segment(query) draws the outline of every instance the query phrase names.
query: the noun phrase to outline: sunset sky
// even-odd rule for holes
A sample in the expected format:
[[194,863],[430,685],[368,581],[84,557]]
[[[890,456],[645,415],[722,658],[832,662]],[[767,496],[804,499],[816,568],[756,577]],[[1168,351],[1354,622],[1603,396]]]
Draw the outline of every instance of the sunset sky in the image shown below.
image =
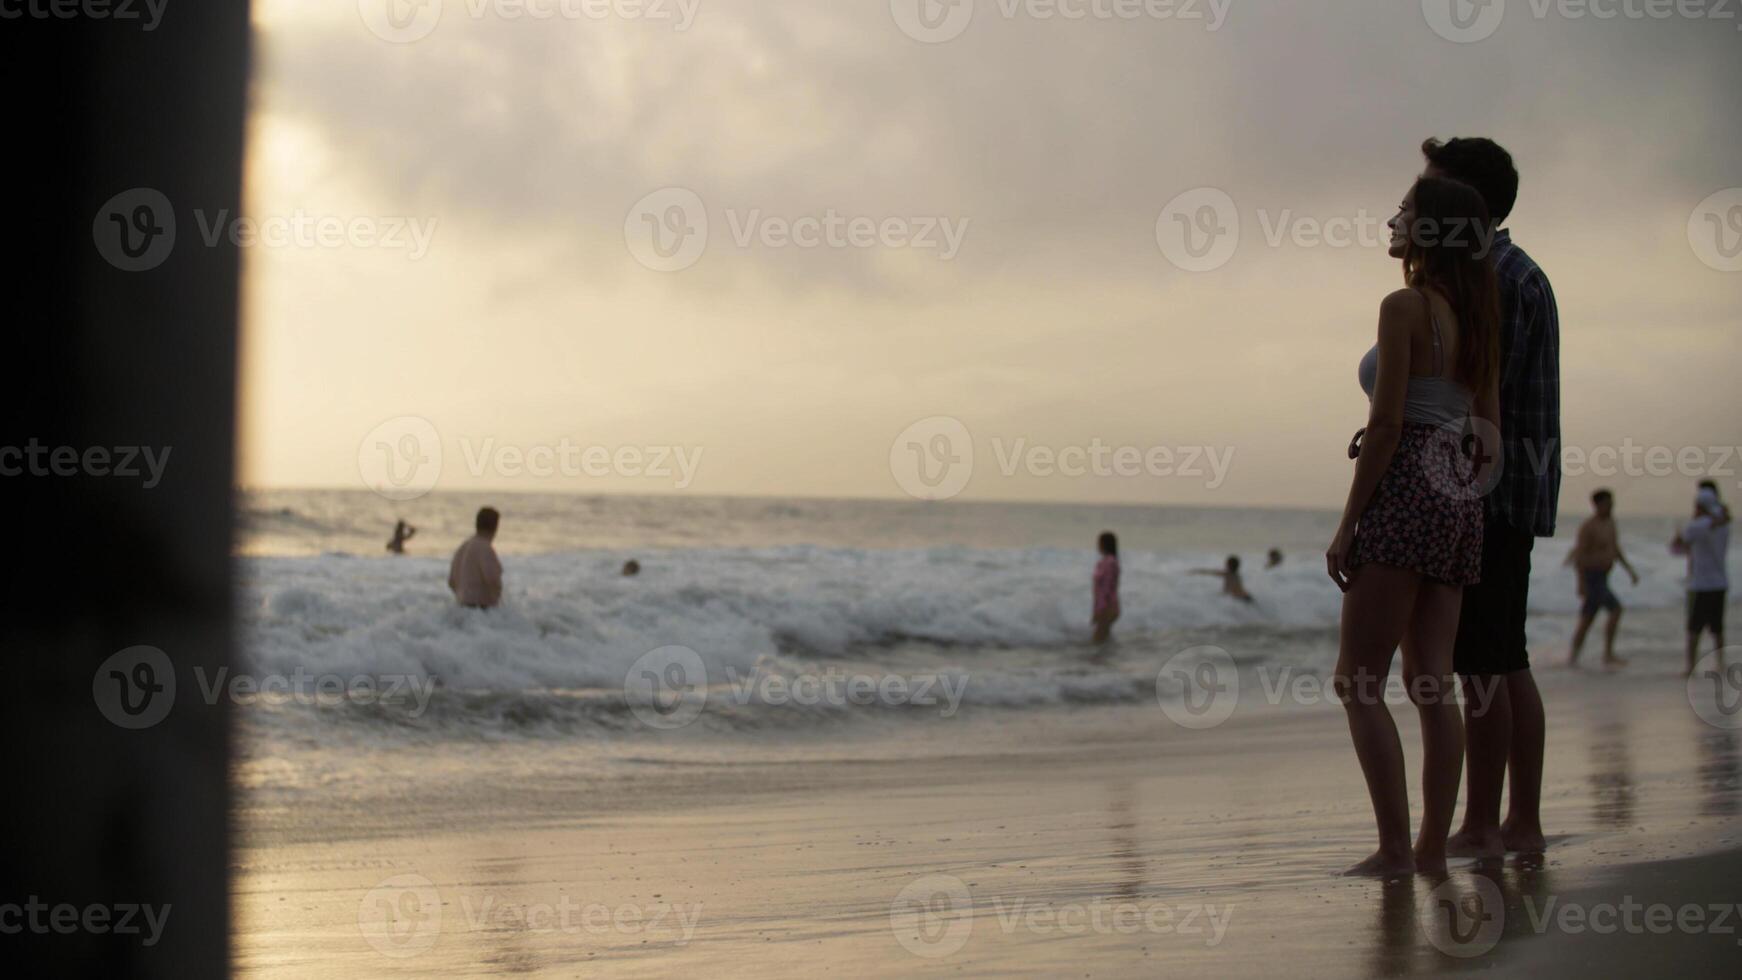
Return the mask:
[[[245,249],[242,485],[361,487],[360,451],[385,422],[426,419],[442,443],[439,488],[900,498],[891,445],[917,421],[946,416],[970,436],[975,463],[960,498],[1340,507],[1350,470],[1343,448],[1366,414],[1355,365],[1372,341],[1379,300],[1400,281],[1382,228],[1418,171],[1426,136],[1489,135],[1512,149],[1524,178],[1511,230],[1552,277],[1562,308],[1565,441],[1577,451],[1742,445],[1737,378],[1742,280],[1729,248],[1742,238],[1742,190],[1742,154],[1742,20],[1573,17],[1516,0],[1488,37],[1463,43],[1435,33],[1435,0],[1226,0],[1152,5],[1064,0],[1082,18],[1041,17],[1053,3],[988,0],[916,20],[915,0],[526,1],[552,18],[515,17],[511,0],[256,0],[257,58],[246,208],[255,222],[336,219],[351,229],[343,244],[261,244]],[[1019,451],[1099,447],[1209,451],[1229,461],[1223,475],[1060,475]],[[565,446],[690,452],[692,478],[581,472],[527,475],[499,452]],[[1190,272],[1164,250],[1177,198],[1190,222],[1216,218],[1201,187],[1223,192],[1238,216],[1238,246],[1214,269]],[[1635,510],[1680,510],[1694,475],[1571,478],[1565,509],[1599,483],[1619,487]],[[700,256],[647,248],[652,232],[694,231],[698,203],[708,228]],[[1731,496],[1742,496],[1742,460],[1710,454]],[[1314,241],[1320,227],[1364,233],[1342,248]],[[435,20],[383,18],[387,1]]]

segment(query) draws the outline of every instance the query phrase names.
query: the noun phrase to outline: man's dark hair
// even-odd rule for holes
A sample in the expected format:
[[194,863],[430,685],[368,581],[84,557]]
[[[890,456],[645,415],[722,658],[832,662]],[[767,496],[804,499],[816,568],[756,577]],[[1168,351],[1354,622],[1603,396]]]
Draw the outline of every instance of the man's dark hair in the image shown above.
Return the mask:
[[1614,499],[1613,493],[1607,489],[1600,489],[1593,493],[1591,499],[1594,504],[1612,503]]
[[1715,493],[1719,491],[1718,483],[1714,480],[1709,479],[1699,482],[1699,488],[1712,490]]
[[1116,556],[1118,552],[1118,548],[1116,535],[1112,532],[1108,531],[1102,533],[1099,537],[1098,542],[1099,550],[1104,554],[1112,556]]
[[1237,572],[1241,564],[1240,559],[1236,556],[1229,556],[1226,565],[1227,570],[1231,572]]
[[1474,187],[1486,203],[1495,227],[1502,225],[1516,204],[1519,178],[1510,153],[1489,138],[1455,138],[1443,143],[1435,138],[1424,142],[1421,149],[1429,165],[1445,176]]
[[478,533],[494,534],[499,526],[500,514],[495,508],[485,507],[479,510],[476,517],[475,526]]

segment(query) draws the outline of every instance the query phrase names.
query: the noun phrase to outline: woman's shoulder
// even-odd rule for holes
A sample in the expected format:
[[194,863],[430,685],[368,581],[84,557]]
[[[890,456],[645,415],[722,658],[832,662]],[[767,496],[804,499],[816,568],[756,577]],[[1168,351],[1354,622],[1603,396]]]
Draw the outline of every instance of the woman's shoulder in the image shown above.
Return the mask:
[[1401,339],[1407,339],[1416,328],[1424,326],[1429,320],[1430,306],[1423,293],[1413,288],[1405,287],[1391,292],[1382,300],[1380,312],[1380,334],[1382,338],[1391,333]]
[[1430,303],[1425,292],[1419,289],[1407,286],[1396,289],[1385,296],[1381,303],[1381,314],[1405,316],[1416,319],[1425,319],[1428,314]]

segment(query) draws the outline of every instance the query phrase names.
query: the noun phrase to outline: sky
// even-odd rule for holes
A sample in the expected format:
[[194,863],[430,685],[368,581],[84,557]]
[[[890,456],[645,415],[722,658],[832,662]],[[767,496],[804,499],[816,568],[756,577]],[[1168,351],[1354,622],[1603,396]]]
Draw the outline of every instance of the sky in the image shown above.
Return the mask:
[[409,495],[435,488],[1340,508],[1351,471],[1344,447],[1367,415],[1355,365],[1374,339],[1379,301],[1401,282],[1383,227],[1420,168],[1423,138],[1486,135],[1511,149],[1523,178],[1510,230],[1551,277],[1561,308],[1568,511],[1597,485],[1617,487],[1625,509],[1678,512],[1707,472],[1742,497],[1742,399],[1736,384],[1742,304],[1741,12],[1715,3],[1653,18],[1642,0],[1552,4],[1537,0],[957,0],[255,0],[256,64],[243,215],[195,216],[203,228],[231,227],[244,240],[241,484],[250,487],[363,487]]

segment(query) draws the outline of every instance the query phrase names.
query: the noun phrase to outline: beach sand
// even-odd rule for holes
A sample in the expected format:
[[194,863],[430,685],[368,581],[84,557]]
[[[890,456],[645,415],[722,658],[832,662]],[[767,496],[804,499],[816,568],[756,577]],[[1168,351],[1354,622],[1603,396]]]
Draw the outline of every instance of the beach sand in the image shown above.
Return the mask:
[[[1506,974],[1580,975],[1594,964],[1672,964],[1706,974],[1737,963],[1735,937],[1697,933],[1598,935],[1534,913],[1628,894],[1675,904],[1735,899],[1742,737],[1701,720],[1665,656],[1662,668],[1617,674],[1540,669],[1551,725],[1543,820],[1552,844],[1544,857],[1454,863],[1450,879],[1354,880],[1336,874],[1373,849],[1372,815],[1337,705],[1242,702],[1231,720],[1207,731],[1178,727],[1155,706],[989,713],[909,727],[903,737],[872,738],[852,729],[817,736],[801,758],[749,746],[703,766],[649,751],[597,765],[598,746],[549,741],[472,746],[462,768],[426,744],[373,752],[363,761],[379,778],[293,802],[263,793],[244,799],[235,871],[236,965],[243,976],[663,976],[697,969],[714,975],[1395,976],[1499,967]],[[1419,776],[1419,742],[1410,708],[1395,708],[1414,780]]]

